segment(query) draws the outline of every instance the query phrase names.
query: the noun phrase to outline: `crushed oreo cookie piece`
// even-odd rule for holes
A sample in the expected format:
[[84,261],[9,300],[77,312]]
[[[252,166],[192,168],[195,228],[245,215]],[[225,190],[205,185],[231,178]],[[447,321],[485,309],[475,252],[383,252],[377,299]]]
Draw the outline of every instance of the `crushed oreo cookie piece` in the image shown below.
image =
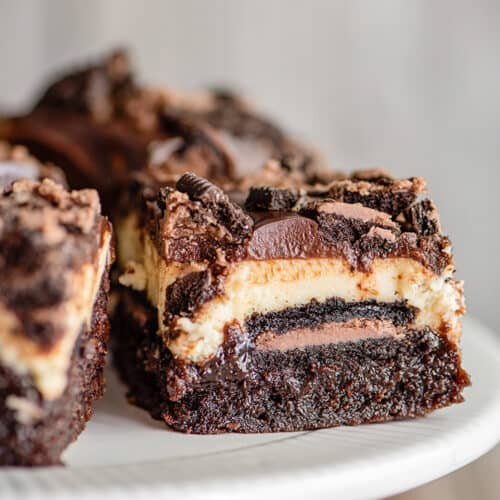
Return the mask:
[[224,192],[219,188],[207,180],[192,173],[188,172],[181,177],[177,182],[176,186],[177,190],[186,193],[191,199],[203,202],[214,202],[225,197]]
[[329,185],[328,196],[337,201],[352,204],[359,203],[364,206],[389,214],[393,217],[397,216],[415,202],[419,194],[425,192],[425,183],[423,179],[418,177],[402,180],[392,180],[386,179],[382,182],[374,182],[351,180],[334,181]]
[[281,188],[267,187],[252,187],[245,202],[245,209],[252,211],[259,211],[263,210],[282,211],[291,210],[296,204],[300,198],[300,194],[299,190]]
[[165,311],[165,320],[168,324],[174,317],[179,316],[190,317],[204,303],[210,300],[223,291],[221,284],[220,277],[217,273],[213,274],[211,270],[205,270],[198,272],[192,272],[183,277],[178,279],[166,289],[166,302],[169,306]]
[[218,187],[206,180],[192,173],[185,173],[178,181],[176,186],[177,190],[187,194],[190,199],[199,202],[213,213],[216,218],[231,234],[235,238],[239,240],[243,239],[250,233],[253,223],[252,218],[244,212],[242,208],[230,201],[229,197]]
[[423,236],[430,236],[441,232],[440,222],[436,206],[434,204],[430,199],[425,199],[412,205],[402,212],[401,217],[397,218],[402,220],[402,225],[405,230],[414,232]]

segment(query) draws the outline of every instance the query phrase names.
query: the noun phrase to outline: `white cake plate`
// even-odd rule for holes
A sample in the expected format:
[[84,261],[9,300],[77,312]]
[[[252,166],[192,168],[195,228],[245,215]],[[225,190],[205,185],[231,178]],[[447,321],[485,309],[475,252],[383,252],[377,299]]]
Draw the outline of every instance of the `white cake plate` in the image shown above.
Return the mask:
[[473,386],[465,391],[466,403],[436,412],[425,419],[331,429],[311,432],[253,435],[232,434],[211,436],[185,435],[168,431],[162,423],[154,421],[143,411],[127,404],[123,398],[124,389],[110,373],[110,385],[106,398],[97,405],[95,416],[77,442],[70,447],[65,455],[66,467],[27,469],[3,469],[0,473],[0,499],[51,499],[115,499],[142,498],[150,500],[164,499],[278,499],[376,498],[399,493],[447,474],[475,460],[500,441],[500,345],[495,335],[475,320],[467,318],[464,324],[464,363],[472,378]]

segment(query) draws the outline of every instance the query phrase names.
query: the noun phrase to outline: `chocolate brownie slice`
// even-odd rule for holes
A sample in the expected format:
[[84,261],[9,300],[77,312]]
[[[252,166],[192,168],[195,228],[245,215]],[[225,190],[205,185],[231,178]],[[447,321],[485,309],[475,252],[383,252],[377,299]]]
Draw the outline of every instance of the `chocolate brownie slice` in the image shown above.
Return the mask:
[[0,267],[2,278],[0,282],[0,465],[46,465],[59,463],[61,454],[69,443],[78,437],[91,415],[93,402],[101,396],[104,388],[103,372],[109,331],[107,312],[108,270],[111,259],[111,226],[101,214],[98,196],[94,190],[70,191],[50,180],[21,179],[0,190]]
[[148,166],[177,179],[188,170],[221,182],[262,167],[272,157],[296,168],[324,170],[319,156],[292,139],[273,123],[259,114],[240,98],[221,91],[202,91],[194,93],[182,93],[166,87],[158,88],[142,85],[136,79],[126,52],[119,50],[88,66],[68,72],[49,85],[31,111],[23,116],[0,120],[0,137],[13,142],[25,144],[37,157],[53,162],[64,169],[71,187],[79,188],[92,187],[99,190],[105,208],[113,207],[119,187],[128,181],[129,174]]
[[174,187],[133,186],[130,196],[137,198],[116,222],[122,288],[114,317],[114,359],[122,377],[128,386],[130,399],[177,430],[196,433],[289,431],[415,417],[462,400],[462,390],[470,381],[461,366],[459,343],[464,306],[461,283],[454,280],[449,240],[442,232],[433,202],[424,198],[425,184],[421,178],[395,180],[386,172],[366,171],[322,185],[258,186],[251,189],[244,204],[238,206],[225,191],[195,174],[184,174]]

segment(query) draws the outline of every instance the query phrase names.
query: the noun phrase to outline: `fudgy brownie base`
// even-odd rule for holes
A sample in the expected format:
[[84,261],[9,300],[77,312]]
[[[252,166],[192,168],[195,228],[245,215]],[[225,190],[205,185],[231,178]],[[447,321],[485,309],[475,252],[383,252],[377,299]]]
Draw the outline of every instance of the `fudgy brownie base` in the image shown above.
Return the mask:
[[469,377],[460,367],[460,355],[455,347],[442,336],[428,329],[408,332],[404,337],[373,339],[312,347],[287,351],[258,351],[234,329],[229,328],[224,346],[217,357],[202,367],[175,360],[158,337],[154,310],[137,294],[123,292],[113,320],[113,343],[114,361],[129,390],[128,396],[131,402],[148,410],[154,418],[162,419],[175,430],[194,433],[295,431],[416,417],[463,400],[461,392],[469,383]]
[[[0,465],[33,466],[61,464],[60,457],[67,446],[78,437],[91,417],[93,403],[103,395],[105,383],[103,374],[109,334],[109,322],[107,312],[107,299],[109,287],[107,272],[103,277],[95,304],[89,328],[84,328],[80,334],[74,348],[68,375],[67,387],[62,396],[53,401],[44,401],[33,386],[31,379],[26,376],[20,376],[0,365]],[[16,413],[7,406],[7,398],[13,395],[20,397],[27,397],[38,404],[43,411],[42,418],[31,423],[23,423],[16,418]]]

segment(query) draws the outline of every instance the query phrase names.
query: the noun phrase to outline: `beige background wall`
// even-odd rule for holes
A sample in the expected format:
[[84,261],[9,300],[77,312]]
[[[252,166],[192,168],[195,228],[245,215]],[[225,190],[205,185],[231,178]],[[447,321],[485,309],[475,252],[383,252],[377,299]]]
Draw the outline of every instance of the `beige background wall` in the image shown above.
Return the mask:
[[335,167],[346,169],[385,164],[399,176],[420,174],[428,179],[432,193],[441,208],[443,223],[454,241],[460,277],[465,278],[469,309],[500,331],[497,309],[500,293],[498,259],[500,252],[499,219],[500,105],[500,3],[495,1],[437,0],[298,1],[290,0],[180,0],[176,1],[88,0],[0,0],[0,107],[18,107],[26,102],[47,75],[55,68],[122,43],[132,47],[144,79],[191,87],[222,82],[236,85],[258,101],[259,105],[288,126],[291,130],[310,139],[326,151]]

